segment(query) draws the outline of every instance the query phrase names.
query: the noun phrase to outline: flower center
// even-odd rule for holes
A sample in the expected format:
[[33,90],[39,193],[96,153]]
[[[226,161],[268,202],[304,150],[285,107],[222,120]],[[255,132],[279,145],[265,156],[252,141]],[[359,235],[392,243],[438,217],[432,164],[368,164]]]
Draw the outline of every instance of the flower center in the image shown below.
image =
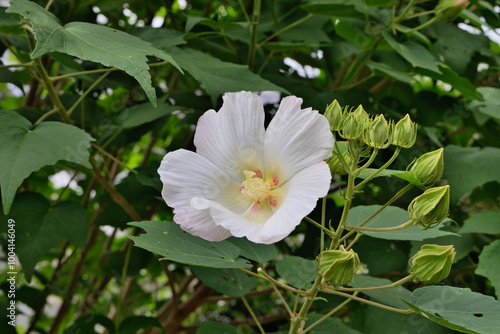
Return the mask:
[[267,199],[271,196],[271,188],[268,183],[264,182],[262,178],[257,176],[255,172],[244,170],[244,173],[246,177],[246,180],[242,182],[243,187],[240,192],[246,197],[250,198],[259,203]]

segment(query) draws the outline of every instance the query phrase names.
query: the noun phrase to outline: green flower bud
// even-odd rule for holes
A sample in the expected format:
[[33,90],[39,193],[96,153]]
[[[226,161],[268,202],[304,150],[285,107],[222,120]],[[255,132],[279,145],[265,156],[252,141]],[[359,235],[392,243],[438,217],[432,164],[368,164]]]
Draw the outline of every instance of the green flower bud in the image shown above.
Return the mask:
[[443,219],[447,217],[449,208],[449,185],[440,187],[436,187],[428,189],[421,195],[413,199],[408,208],[409,215],[414,224],[419,226],[420,228],[425,229],[431,228],[437,226]]
[[330,125],[330,129],[333,131],[338,131],[340,128],[342,121],[344,117],[344,112],[337,101],[338,100],[334,100],[331,104],[327,106],[324,116],[328,119]]
[[388,123],[383,115],[377,115],[369,124],[365,129],[363,136],[363,139],[366,144],[372,147],[379,149],[383,149],[388,147],[390,143],[390,138],[392,123]]
[[360,263],[358,255],[352,250],[346,251],[342,245],[339,250],[335,250],[325,251],[321,253],[319,263],[319,272],[325,279],[328,284],[343,285],[350,283],[353,280],[354,276],[358,269]]
[[394,125],[394,130],[392,138],[392,144],[400,147],[407,148],[411,147],[415,143],[417,134],[417,128],[416,123],[412,122],[408,114],[404,118],[397,122],[395,126]]
[[[330,168],[331,173],[333,174],[342,175],[346,175],[348,172],[344,167],[341,160],[340,159],[338,153],[334,150],[331,157],[326,160]],[[351,160],[349,154],[349,153],[346,148],[341,154],[343,159],[345,163],[349,166]]]
[[359,105],[357,109],[353,112],[354,115],[362,125],[364,129],[364,127],[369,125],[371,121],[370,122],[370,117],[366,112],[362,106],[363,105]]
[[442,175],[444,166],[443,155],[443,150],[442,148],[435,151],[426,153],[418,158],[413,164],[410,169],[423,185],[430,186],[440,179]]
[[410,259],[410,275],[412,273],[414,282],[417,283],[421,281],[426,284],[437,284],[448,276],[456,253],[452,245],[447,246],[443,246],[431,244],[427,244],[422,246],[420,251]]
[[440,0],[438,4],[435,9],[435,14],[437,19],[444,22],[450,22],[454,21],[467,6],[469,2],[468,0]]

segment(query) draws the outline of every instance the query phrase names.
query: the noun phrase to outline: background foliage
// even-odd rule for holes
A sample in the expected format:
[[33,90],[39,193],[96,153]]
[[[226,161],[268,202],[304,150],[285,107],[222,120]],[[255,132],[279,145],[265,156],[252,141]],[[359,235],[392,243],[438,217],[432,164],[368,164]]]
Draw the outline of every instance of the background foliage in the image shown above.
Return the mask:
[[[0,307],[1,332],[84,333],[106,330],[110,333],[162,332],[251,333],[258,330],[246,306],[254,310],[266,332],[286,331],[288,314],[271,286],[234,268],[255,269],[261,262],[269,274],[297,288],[307,286],[315,275],[314,259],[319,250],[319,231],[304,222],[290,237],[274,246],[263,246],[232,238],[214,247],[179,231],[160,195],[161,185],[156,170],[165,152],[181,148],[193,149],[193,130],[199,116],[208,109],[220,107],[222,92],[246,90],[276,92],[264,94],[268,119],[275,113],[279,95],[294,94],[322,113],[335,98],[343,105],[362,105],[371,115],[382,114],[397,121],[408,113],[420,126],[416,145],[403,151],[391,168],[403,170],[421,154],[443,147],[445,160],[443,183],[451,186],[450,219],[439,228],[420,236],[380,238],[364,235],[354,247],[369,276],[356,276],[353,287],[390,284],[406,275],[408,259],[425,243],[453,244],[458,253],[450,275],[444,282],[446,286],[426,287],[411,283],[384,293],[366,291],[362,297],[399,308],[418,308],[435,322],[416,314],[403,315],[353,301],[313,329],[312,333],[452,333],[437,323],[465,332],[498,333],[500,274],[498,266],[500,223],[500,135],[500,38],[498,34],[500,3],[494,0],[474,1],[453,21],[434,20],[437,1],[356,0],[350,1],[182,1],[68,0],[42,1],[12,0],[10,8],[4,0],[0,12],[0,183],[4,216],[0,226],[3,262],[8,260],[7,219],[16,220],[16,251],[19,261],[16,290],[17,328],[7,325],[7,269],[2,263]],[[355,198],[350,225],[387,200],[408,182],[394,176],[377,178]],[[327,216],[335,227],[342,211],[344,178],[336,176],[327,200]],[[322,295],[308,321],[312,323],[344,300],[340,296]],[[394,203],[385,219],[396,219],[421,190],[415,189]],[[161,241],[166,231],[179,237],[169,248],[153,249],[154,237]],[[203,264],[192,255],[194,246],[213,255]],[[393,154],[389,148],[374,162],[380,166]],[[476,302],[484,308],[473,312],[465,307]],[[448,308],[464,306],[459,317]],[[133,246],[132,240],[149,251]],[[310,217],[319,218],[318,209]]]

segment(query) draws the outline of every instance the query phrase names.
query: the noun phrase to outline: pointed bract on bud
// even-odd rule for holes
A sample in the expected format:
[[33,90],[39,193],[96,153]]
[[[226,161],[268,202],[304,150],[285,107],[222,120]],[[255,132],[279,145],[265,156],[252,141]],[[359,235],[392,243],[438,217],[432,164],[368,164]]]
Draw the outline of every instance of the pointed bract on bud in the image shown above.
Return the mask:
[[467,6],[470,0],[440,0],[438,4],[435,9],[435,14],[437,19],[444,22],[450,22],[454,21]]
[[412,274],[414,282],[417,283],[421,281],[426,284],[434,284],[438,283],[444,279],[449,275],[454,258],[456,253],[452,245],[446,246],[427,244],[421,247],[421,250],[410,259],[410,274]]
[[404,118],[397,122],[395,126],[394,125],[394,130],[391,143],[396,146],[407,148],[411,147],[415,143],[417,135],[417,127],[415,123],[411,121],[410,116],[407,114]]
[[383,115],[377,115],[369,124],[365,129],[363,135],[363,139],[366,144],[370,146],[378,149],[382,149],[387,148],[390,144],[390,138],[392,127],[392,123],[388,123]]
[[344,118],[342,122],[341,126],[338,132],[340,136],[346,139],[351,140],[359,138],[362,134],[363,130],[363,123],[352,113],[348,113]]
[[352,250],[346,251],[342,245],[338,250],[325,251],[320,254],[319,265],[319,272],[325,279],[328,284],[345,285],[349,283],[353,280],[354,276],[358,269],[360,263],[358,255]]
[[449,208],[449,185],[440,187],[436,187],[428,189],[421,195],[413,199],[408,208],[409,215],[414,224],[419,226],[420,228],[425,229],[431,228],[436,226],[447,217]]
[[441,148],[433,152],[429,152],[419,157],[412,165],[410,169],[421,183],[426,186],[432,186],[435,182],[441,178],[444,168],[443,149]]
[[334,100],[331,104],[327,106],[324,116],[326,117],[329,122],[330,126],[331,131],[337,131],[341,128],[342,121],[345,115],[343,110],[340,106],[337,100]]

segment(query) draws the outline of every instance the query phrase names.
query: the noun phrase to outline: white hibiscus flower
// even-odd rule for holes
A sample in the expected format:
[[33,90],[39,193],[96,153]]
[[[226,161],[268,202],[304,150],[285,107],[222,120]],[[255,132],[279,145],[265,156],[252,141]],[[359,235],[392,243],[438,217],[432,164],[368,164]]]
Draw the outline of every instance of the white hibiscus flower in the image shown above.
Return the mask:
[[259,96],[249,92],[225,93],[220,111],[209,110],[199,119],[194,139],[196,153],[182,149],[167,153],[158,169],[163,185],[162,196],[168,205],[174,208],[174,219],[185,231],[211,241],[219,241],[231,236],[248,238],[252,242],[268,244],[276,242],[288,236],[304,217],[314,209],[319,198],[327,195],[331,178],[328,166],[323,160],[331,156],[334,140],[326,118],[311,108],[301,109],[302,99],[292,96],[283,99],[276,114],[266,130],[264,126],[265,113]]

